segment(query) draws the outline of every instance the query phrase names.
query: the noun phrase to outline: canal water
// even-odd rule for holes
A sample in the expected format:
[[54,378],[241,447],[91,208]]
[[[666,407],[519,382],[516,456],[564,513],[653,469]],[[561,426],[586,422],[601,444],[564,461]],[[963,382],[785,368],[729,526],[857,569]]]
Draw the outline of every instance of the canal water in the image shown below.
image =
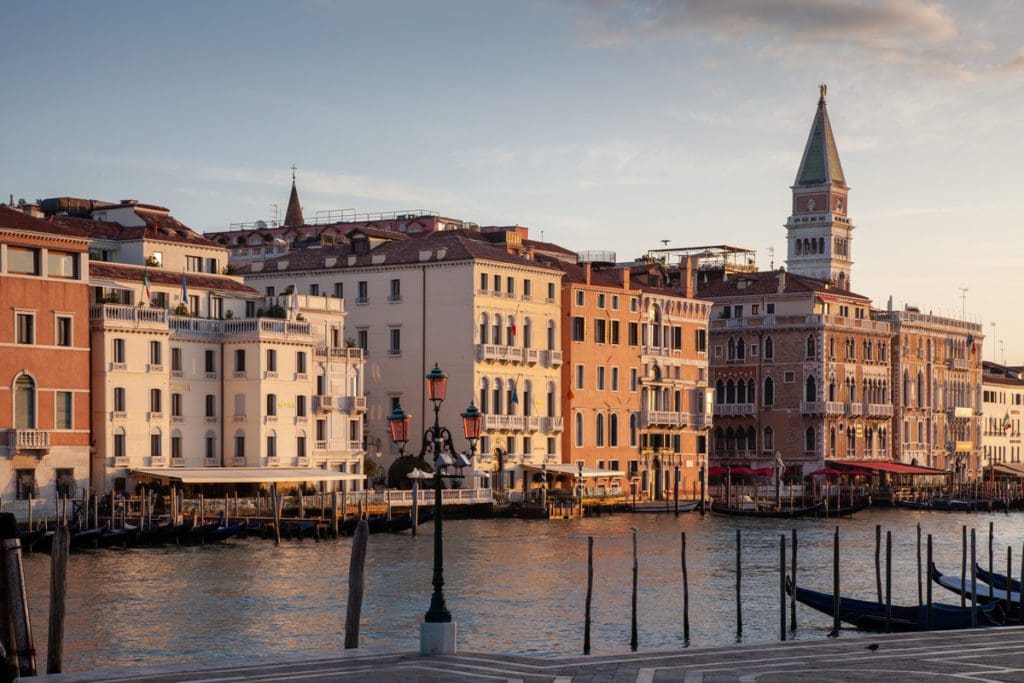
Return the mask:
[[[982,513],[966,514],[873,509],[844,520],[749,520],[710,515],[620,514],[574,521],[464,520],[445,522],[447,602],[458,624],[460,649],[546,656],[581,653],[586,585],[586,538],[594,536],[593,653],[627,653],[630,639],[632,524],[639,530],[639,649],[644,651],[683,648],[680,532],[687,532],[692,647],[737,642],[735,599],[735,529],[742,529],[743,642],[770,642],[778,639],[778,535],[799,531],[798,580],[802,586],[831,592],[832,534],[837,524],[841,534],[842,595],[871,599],[874,595],[874,526],[881,523],[883,530],[893,531],[893,604],[917,604],[916,523],[934,536],[936,562],[943,573],[959,574],[961,524],[976,528],[979,563],[988,564],[988,522],[994,522],[996,567],[1005,568],[1007,544],[1013,544],[1015,575],[1020,571],[1024,516]],[[263,540],[241,540],[211,547],[105,550],[73,555],[70,559],[64,670],[204,660],[340,649],[343,644],[350,538],[336,542],[285,542],[279,547]],[[432,524],[418,535],[374,535],[369,540],[361,637],[365,646],[410,651],[418,649],[418,629],[431,592]],[[37,554],[24,559],[39,662],[45,662],[49,556]],[[824,639],[832,619],[798,605],[798,639]],[[960,598],[934,585],[935,600],[957,605]],[[856,632],[843,630],[842,637],[857,637]]]

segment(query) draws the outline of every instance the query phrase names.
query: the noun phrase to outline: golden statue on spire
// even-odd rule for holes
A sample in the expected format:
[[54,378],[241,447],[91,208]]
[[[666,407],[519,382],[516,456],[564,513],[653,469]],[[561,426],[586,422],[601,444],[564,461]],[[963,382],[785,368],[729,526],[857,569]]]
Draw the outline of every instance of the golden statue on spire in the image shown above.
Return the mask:
[[827,84],[823,83],[820,83],[819,86],[820,93],[820,97],[823,101],[824,100],[827,92]]

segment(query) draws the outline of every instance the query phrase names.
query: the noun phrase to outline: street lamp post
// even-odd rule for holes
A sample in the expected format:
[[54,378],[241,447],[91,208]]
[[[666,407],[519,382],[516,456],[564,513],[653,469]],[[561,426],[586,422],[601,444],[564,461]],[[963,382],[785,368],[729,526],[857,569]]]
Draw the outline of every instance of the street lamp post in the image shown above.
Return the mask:
[[[462,478],[461,470],[471,463],[482,424],[482,415],[472,402],[462,415],[464,436],[470,443],[470,458],[455,450],[450,431],[439,423],[440,404],[445,400],[447,377],[436,364],[426,376],[427,395],[433,406],[435,423],[424,432],[420,459],[424,460],[428,452],[432,455],[435,496],[434,507],[434,556],[432,582],[433,588],[430,604],[421,627],[421,654],[456,654],[456,625],[446,605],[444,594],[443,561],[442,480]],[[409,417],[397,408],[388,419],[392,438],[401,448],[408,439]],[[445,472],[450,468],[455,468],[455,473]]]

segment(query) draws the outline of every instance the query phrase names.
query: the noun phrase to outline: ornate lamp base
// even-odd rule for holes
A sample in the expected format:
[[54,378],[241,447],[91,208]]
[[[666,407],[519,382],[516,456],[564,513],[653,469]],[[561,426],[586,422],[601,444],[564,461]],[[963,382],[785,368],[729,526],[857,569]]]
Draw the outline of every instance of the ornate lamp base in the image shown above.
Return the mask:
[[456,655],[456,640],[457,630],[455,621],[442,623],[426,622],[421,623],[420,653],[425,656],[436,655]]

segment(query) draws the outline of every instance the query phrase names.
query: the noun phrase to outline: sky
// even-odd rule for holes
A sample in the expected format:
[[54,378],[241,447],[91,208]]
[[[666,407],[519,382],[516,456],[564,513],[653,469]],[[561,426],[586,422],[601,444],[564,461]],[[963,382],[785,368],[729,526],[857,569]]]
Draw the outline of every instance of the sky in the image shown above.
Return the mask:
[[37,2],[5,3],[0,19],[0,201],[66,195],[161,204],[195,230],[215,230],[284,213],[294,163],[305,216],[336,208],[362,212],[422,209],[479,223],[529,226],[532,236],[577,250],[608,249],[625,261],[657,247],[728,243],[756,250],[760,267],[784,265],[790,192],[817,103],[819,83],[827,83],[829,111],[850,192],[854,289],[884,307],[888,300],[984,324],[984,358],[1024,364],[1024,318],[1015,309],[1024,261],[1021,115],[1024,105],[1024,4],[1007,0],[954,3],[919,0],[523,0],[519,2],[336,2],[332,0],[177,2]]

